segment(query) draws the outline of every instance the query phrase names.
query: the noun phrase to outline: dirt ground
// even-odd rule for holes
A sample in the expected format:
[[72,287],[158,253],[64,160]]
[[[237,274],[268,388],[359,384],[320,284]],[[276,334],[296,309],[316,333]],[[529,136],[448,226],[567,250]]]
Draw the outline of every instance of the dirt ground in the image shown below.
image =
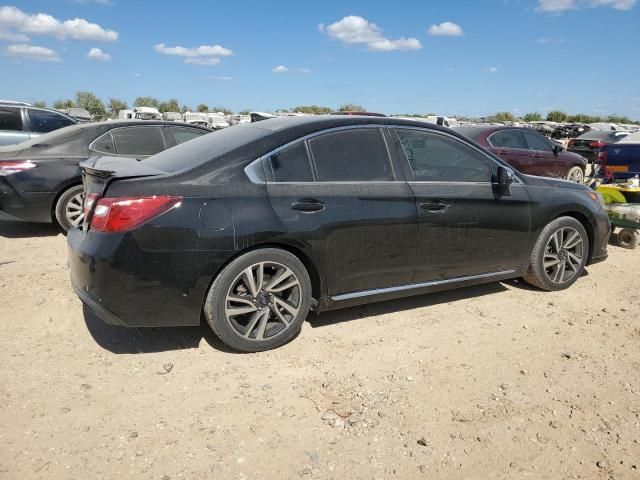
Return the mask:
[[333,312],[309,319],[298,338],[281,349],[259,354],[238,354],[227,351],[206,327],[138,330],[106,327],[84,310],[69,286],[65,240],[52,226],[0,223],[0,478],[5,479],[354,479],[522,479],[640,479],[640,253],[611,246],[609,261],[593,266],[568,292],[542,293],[515,282],[500,283]]

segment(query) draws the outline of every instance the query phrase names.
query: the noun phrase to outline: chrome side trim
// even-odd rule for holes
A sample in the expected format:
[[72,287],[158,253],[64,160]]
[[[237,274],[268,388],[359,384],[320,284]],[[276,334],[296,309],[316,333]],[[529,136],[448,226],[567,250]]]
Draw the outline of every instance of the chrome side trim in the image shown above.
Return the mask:
[[496,277],[515,273],[516,270],[507,270],[503,271],[460,277],[410,284],[401,285],[390,287],[360,291],[336,295],[330,298],[334,301],[340,301],[374,295],[390,293],[421,288],[437,286],[482,279]]

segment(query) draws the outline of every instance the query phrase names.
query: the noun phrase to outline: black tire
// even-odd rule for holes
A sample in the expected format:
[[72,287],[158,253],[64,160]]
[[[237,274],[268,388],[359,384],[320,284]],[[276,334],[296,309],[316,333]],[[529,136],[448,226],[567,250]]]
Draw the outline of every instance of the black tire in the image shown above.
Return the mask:
[[[248,252],[234,260],[222,270],[212,283],[204,304],[204,311],[206,319],[214,332],[224,344],[232,348],[244,352],[257,352],[276,348],[285,344],[298,335],[308,314],[312,298],[312,288],[308,272],[302,262],[294,255],[284,250],[273,248],[265,248]],[[274,265],[286,267],[295,275],[294,279],[298,281],[296,293],[297,314],[291,318],[287,326],[280,322],[273,311],[276,303],[263,304],[260,310],[269,313],[261,336],[267,335],[266,329],[278,332],[271,338],[262,339],[245,337],[238,331],[239,325],[227,317],[227,294],[231,293],[237,296],[236,291],[230,292],[231,288],[237,288],[240,276],[251,267],[259,264]],[[246,326],[250,333],[255,331],[249,325],[252,319],[248,319]],[[265,279],[263,283],[265,293],[269,282]],[[241,298],[251,300],[252,295],[247,290],[248,295]],[[278,331],[278,321],[281,325],[282,331]],[[254,315],[254,311],[245,315]],[[258,305],[257,301],[253,301],[254,305]],[[254,337],[259,337],[257,332]]]
[[[69,210],[72,206],[75,208],[78,196],[83,194],[83,185],[76,185],[69,188],[59,196],[55,206],[54,213],[55,219],[62,230],[67,231],[74,227],[73,223],[73,219],[78,218],[69,215]],[[79,222],[82,223],[82,210],[80,210],[80,218]]]
[[[576,218],[566,216],[557,218],[548,224],[542,231],[533,248],[528,269],[523,278],[529,284],[546,291],[556,291],[565,289],[572,285],[582,274],[588,258],[589,246],[589,238],[583,225]],[[575,252],[570,261],[576,264],[571,271],[572,275],[564,280],[565,270],[562,270],[562,274],[557,281],[553,280],[554,273],[558,273],[553,267],[545,268],[545,257],[552,254],[548,249],[553,236],[559,232],[561,236],[565,233],[577,232],[582,242],[581,249],[580,262],[575,261]],[[557,257],[565,258],[566,254],[561,254]],[[567,260],[563,260],[566,266]]]
[[628,249],[635,249],[640,243],[640,231],[632,229],[626,229],[626,228],[619,231],[616,236],[618,245],[623,248]]

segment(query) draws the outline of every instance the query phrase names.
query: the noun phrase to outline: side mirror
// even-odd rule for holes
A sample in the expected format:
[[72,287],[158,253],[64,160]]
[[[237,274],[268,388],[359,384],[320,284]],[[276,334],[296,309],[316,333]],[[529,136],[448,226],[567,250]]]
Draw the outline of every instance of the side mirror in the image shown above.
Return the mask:
[[511,195],[510,188],[514,181],[515,177],[514,172],[510,169],[506,167],[502,166],[498,166],[497,174],[498,180],[498,193],[503,196],[507,196]]
[[562,151],[562,147],[558,145],[554,145],[553,148],[553,152],[556,156]]

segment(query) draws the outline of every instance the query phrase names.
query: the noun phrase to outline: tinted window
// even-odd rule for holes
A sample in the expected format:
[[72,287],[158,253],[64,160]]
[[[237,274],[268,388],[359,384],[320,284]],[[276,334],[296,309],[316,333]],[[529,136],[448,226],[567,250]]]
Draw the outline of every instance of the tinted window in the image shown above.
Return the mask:
[[0,130],[17,131],[22,131],[21,109],[17,108],[0,108]]
[[316,168],[317,180],[322,182],[333,181],[385,181],[394,180],[393,172],[384,139],[380,129],[365,129],[361,128],[322,135],[308,141]]
[[489,143],[494,147],[521,149],[527,149],[527,145],[521,132],[517,130],[501,130],[490,136]]
[[32,132],[45,133],[53,131],[70,125],[74,123],[72,120],[67,117],[57,113],[43,110],[29,110],[30,129]]
[[491,173],[487,158],[481,153],[457,140],[443,135],[408,129],[398,129],[397,133],[414,175],[416,181],[449,181],[488,182],[491,178]]
[[164,144],[160,127],[143,126],[129,127],[115,129],[111,131],[118,155],[144,156],[153,155],[164,150]]
[[552,151],[553,149],[549,142],[541,135],[533,132],[523,132],[530,150],[547,151]]
[[96,140],[95,141],[92,146],[92,149],[97,152],[109,154],[115,154],[116,152],[111,134],[111,132],[107,132]]
[[193,139],[201,136],[209,132],[192,128],[185,127],[170,127],[177,144],[180,144]]
[[275,182],[309,182],[313,181],[313,177],[306,149],[304,142],[299,142],[269,157],[269,161],[273,174]]

